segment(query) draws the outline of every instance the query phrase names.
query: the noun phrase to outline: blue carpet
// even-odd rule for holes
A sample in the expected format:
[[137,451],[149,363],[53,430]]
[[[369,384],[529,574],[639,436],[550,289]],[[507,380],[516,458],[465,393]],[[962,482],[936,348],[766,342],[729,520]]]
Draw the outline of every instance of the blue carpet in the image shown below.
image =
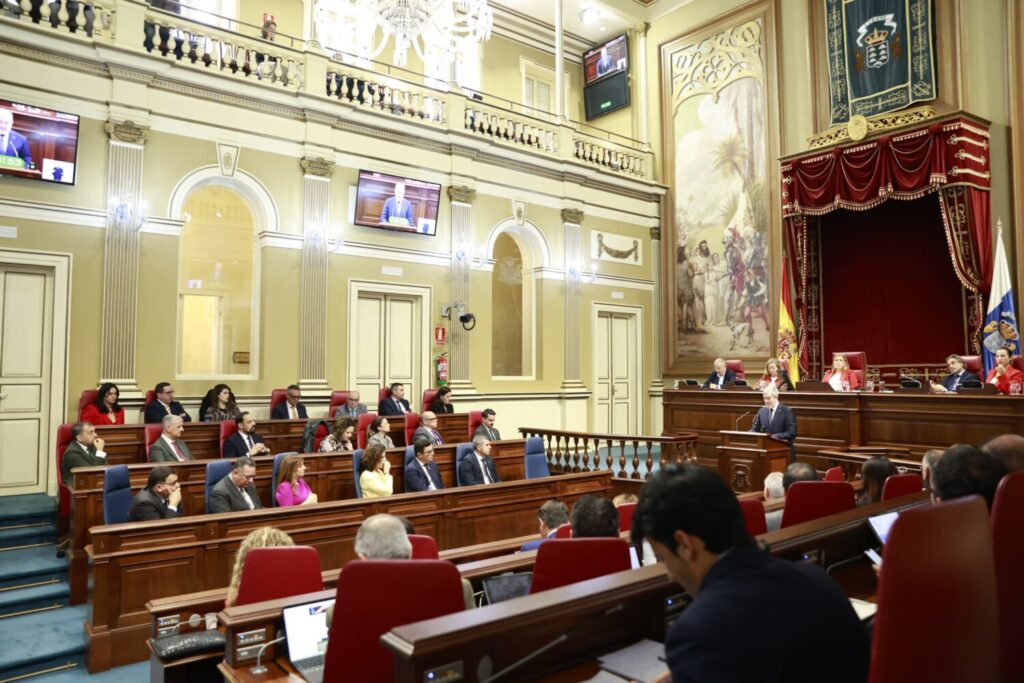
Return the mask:
[[80,605],[0,620],[0,643],[4,644],[0,652],[0,678],[13,677],[23,672],[37,670],[40,663],[51,663],[58,660],[83,661],[87,643],[83,624],[88,615],[88,606]]
[[67,572],[67,560],[56,558],[56,547],[53,543],[42,546],[12,550],[0,551],[0,587],[38,581],[48,577],[62,577]]
[[48,543],[56,541],[56,526],[51,523],[32,522],[9,527],[0,527],[0,548],[8,548],[37,543]]
[[150,665],[148,661],[124,666],[116,668],[90,676],[84,666],[69,670],[40,676],[30,679],[27,683],[43,682],[48,683],[81,683],[87,681],[91,683],[136,683],[148,681],[150,676]]
[[24,495],[0,497],[0,525],[7,526],[15,520],[41,518],[47,521],[53,521],[56,508],[56,499],[43,494]]
[[65,581],[56,581],[44,583],[14,590],[0,591],[0,616],[56,605],[68,605],[70,591],[69,584]]

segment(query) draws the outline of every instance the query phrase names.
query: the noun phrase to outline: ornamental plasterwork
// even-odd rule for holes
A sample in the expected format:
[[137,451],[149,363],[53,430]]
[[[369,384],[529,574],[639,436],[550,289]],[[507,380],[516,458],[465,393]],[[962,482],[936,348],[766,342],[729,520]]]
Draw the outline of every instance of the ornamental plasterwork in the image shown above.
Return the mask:
[[141,145],[145,144],[149,134],[149,127],[137,125],[132,121],[123,121],[117,122],[107,121],[104,125],[104,129],[110,139],[115,141]]
[[449,186],[448,191],[449,201],[467,204],[471,204],[474,202],[476,195],[476,190],[465,186],[454,186]]
[[637,266],[643,266],[642,252],[640,240],[628,236],[611,233],[593,231],[591,235],[593,259]]
[[304,174],[325,177],[331,177],[334,172],[334,163],[327,160],[322,157],[303,157],[299,162]]
[[712,36],[695,45],[679,51],[672,56],[672,101],[675,107],[687,99],[699,95],[709,95],[717,102],[720,91],[731,83],[744,78],[762,79],[763,73],[761,51],[761,24],[756,20],[752,20]]
[[876,134],[918,124],[936,116],[936,110],[931,107],[925,106],[907,110],[874,116],[868,118],[858,117],[858,121],[866,121],[866,128],[863,132],[857,131],[851,131],[850,123],[846,123],[835,126],[822,133],[811,136],[807,139],[809,149],[818,149],[853,141],[857,141]]
[[562,209],[561,214],[562,222],[575,225],[581,225],[583,221],[584,215],[583,211],[576,209]]

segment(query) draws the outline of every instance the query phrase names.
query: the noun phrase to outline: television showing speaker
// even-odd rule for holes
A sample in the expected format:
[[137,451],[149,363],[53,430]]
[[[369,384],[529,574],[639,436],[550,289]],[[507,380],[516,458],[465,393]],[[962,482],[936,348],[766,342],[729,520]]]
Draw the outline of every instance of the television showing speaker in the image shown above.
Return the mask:
[[629,64],[627,36],[621,35],[584,53],[583,57],[584,69],[584,104],[586,120],[591,120],[618,110],[629,105],[630,101],[628,68]]
[[435,236],[441,185],[418,180],[363,170],[359,174],[356,196],[354,223],[366,227],[381,228],[426,235]]
[[76,179],[76,164],[79,129],[79,116],[5,100],[0,100],[0,173],[29,179],[73,185]]
[[618,72],[628,72],[628,53],[627,36],[623,34],[603,44],[585,52],[583,56],[584,76],[584,85],[588,86],[597,81]]

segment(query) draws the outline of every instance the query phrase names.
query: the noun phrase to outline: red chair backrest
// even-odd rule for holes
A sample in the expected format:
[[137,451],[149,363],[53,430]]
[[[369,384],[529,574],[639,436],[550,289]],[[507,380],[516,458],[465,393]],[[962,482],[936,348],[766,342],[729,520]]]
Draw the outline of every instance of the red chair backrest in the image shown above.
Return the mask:
[[159,439],[163,432],[162,424],[147,424],[144,428],[145,449],[147,461],[148,463],[150,456],[150,450],[153,444]]
[[73,482],[64,482],[62,468],[62,464],[64,452],[72,440],[72,423],[64,423],[58,427],[56,439],[56,463],[57,467],[56,472],[59,494],[59,505],[58,514],[60,518],[66,519],[70,518],[70,503],[71,499],[68,484],[73,484]]
[[993,545],[985,502],[977,495],[903,511],[893,525],[884,548],[877,593],[878,606],[872,639],[870,683],[917,681],[946,682],[999,680],[999,629],[996,582],[993,560]]
[[148,390],[145,395],[144,403],[140,409],[140,411],[144,412],[146,408],[150,404],[156,400],[156,394],[155,390]]
[[555,531],[555,539],[568,539],[572,537],[572,529],[570,523],[565,523],[557,527]]
[[412,545],[412,559],[436,560],[439,556],[438,547],[434,538],[428,535],[414,534],[410,534],[408,538]]
[[847,482],[803,481],[794,483],[788,488],[780,528],[784,528],[855,508],[856,504],[853,487]]
[[378,395],[378,404],[381,403],[392,395],[391,389],[388,387],[384,387],[379,390]]
[[865,385],[866,359],[865,352],[836,352],[846,358],[850,370],[859,378],[861,388]]
[[416,413],[409,413],[405,415],[404,430],[405,442],[408,446],[412,444],[413,435],[421,423],[420,415]]
[[531,594],[602,576],[631,568],[631,564],[627,541],[621,538],[584,538],[556,539],[543,542],[538,548],[530,590]]
[[844,474],[841,466],[837,466],[827,469],[824,477],[824,481],[844,481]]
[[347,389],[342,391],[332,391],[329,406],[329,416],[334,417],[336,409],[337,408],[347,403],[349,392]]
[[285,402],[287,399],[287,389],[276,388],[272,390],[270,401],[270,409],[272,412],[274,408],[281,403]]
[[734,371],[737,379],[745,379],[744,364],[742,360],[726,360],[726,368]]
[[271,600],[323,590],[321,562],[316,548],[308,546],[285,547],[255,548],[246,553],[242,576],[235,605],[242,605]]
[[740,498],[739,502],[744,519],[747,532],[752,536],[756,536],[767,532],[766,516],[762,501],[752,498]]
[[991,518],[1001,640],[1001,664],[1002,682],[1007,683],[1024,681],[1024,660],[1019,651],[1024,641],[1024,583],[1020,580],[1024,557],[1024,471],[1017,471],[1004,477],[997,488],[992,507]]
[[623,503],[618,506],[617,510],[619,517],[619,530],[620,532],[632,530],[632,520],[637,504],[638,503]]
[[921,475],[916,473],[908,473],[889,476],[885,481],[881,497],[881,501],[885,501],[919,492],[923,489],[923,481]]
[[223,457],[224,444],[228,438],[237,432],[237,425],[233,419],[228,419],[220,423],[219,432],[219,457]]
[[372,422],[378,417],[377,413],[368,412],[359,415],[357,419],[356,433],[357,443],[357,448],[361,449],[365,448],[368,438],[367,429]]
[[469,411],[468,430],[468,437],[470,441],[474,433],[479,426],[483,424],[482,411]]
[[983,364],[981,356],[972,355],[970,356],[961,356],[964,362],[964,366],[966,370],[973,373],[978,376],[984,381],[983,372]]
[[313,452],[319,452],[320,445],[323,440],[330,433],[326,424],[320,423],[318,426],[314,436],[313,448]]
[[98,395],[98,389],[92,389],[90,390],[86,390],[81,393],[78,409],[78,419],[82,420],[82,412],[85,407],[96,402]]
[[[324,681],[360,681],[373,682],[394,680],[394,654],[379,643],[380,637],[395,627],[462,611],[465,606],[459,572],[451,562],[439,560],[354,560],[344,565],[339,578],[334,617],[330,628],[328,645],[325,657]],[[388,594],[386,606],[382,605],[379,592],[366,589],[372,586],[386,586]]]
[[1013,356],[1011,359],[1011,365],[1015,368],[1023,372],[1024,372],[1024,359],[1020,356]]
[[423,392],[422,399],[421,411],[426,411],[430,410],[431,403],[435,400],[439,389],[428,389]]

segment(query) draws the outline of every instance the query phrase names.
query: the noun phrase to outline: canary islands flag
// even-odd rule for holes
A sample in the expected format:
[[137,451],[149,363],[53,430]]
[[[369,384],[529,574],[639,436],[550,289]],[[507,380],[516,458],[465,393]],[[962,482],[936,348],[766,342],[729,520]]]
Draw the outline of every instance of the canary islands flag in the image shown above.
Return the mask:
[[1019,355],[1020,342],[1007,259],[1000,229],[997,236],[994,270],[986,318],[982,333],[984,364],[986,374],[995,364],[995,352],[1002,347],[1008,349],[1011,356]]
[[790,295],[788,270],[787,265],[787,257],[783,255],[782,273],[781,300],[779,310],[779,320],[777,358],[787,365],[790,379],[794,384],[798,383],[800,374],[798,345],[795,325],[793,321],[793,310]]

